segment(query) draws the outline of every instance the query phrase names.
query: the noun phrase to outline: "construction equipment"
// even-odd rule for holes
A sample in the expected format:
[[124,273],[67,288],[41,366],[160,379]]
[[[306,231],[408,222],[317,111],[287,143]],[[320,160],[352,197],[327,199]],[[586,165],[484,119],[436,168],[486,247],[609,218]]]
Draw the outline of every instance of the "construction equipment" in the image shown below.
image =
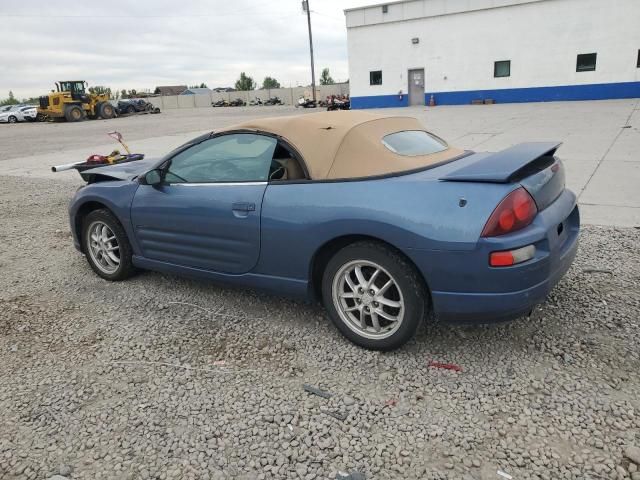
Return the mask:
[[51,119],[64,119],[70,122],[75,122],[83,120],[86,118],[95,119],[99,118],[108,119],[116,117],[115,107],[109,102],[110,98],[107,93],[95,94],[97,93],[87,93],[85,89],[87,85],[87,81],[60,81],[55,83],[56,87],[56,91],[51,91],[49,95],[39,97],[39,101],[38,116],[40,120]]

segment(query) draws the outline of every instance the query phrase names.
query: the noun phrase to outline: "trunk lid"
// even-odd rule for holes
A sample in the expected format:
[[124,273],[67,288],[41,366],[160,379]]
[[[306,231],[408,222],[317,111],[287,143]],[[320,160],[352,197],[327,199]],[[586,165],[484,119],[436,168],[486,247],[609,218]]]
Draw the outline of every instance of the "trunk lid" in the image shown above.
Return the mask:
[[539,211],[544,209],[549,205],[561,194],[565,187],[565,174],[563,164],[555,155],[556,150],[562,144],[557,142],[534,142],[519,144],[496,153],[487,154],[477,153],[464,159],[461,167],[451,171],[439,179],[443,181],[484,183],[519,184],[523,186],[534,199]]

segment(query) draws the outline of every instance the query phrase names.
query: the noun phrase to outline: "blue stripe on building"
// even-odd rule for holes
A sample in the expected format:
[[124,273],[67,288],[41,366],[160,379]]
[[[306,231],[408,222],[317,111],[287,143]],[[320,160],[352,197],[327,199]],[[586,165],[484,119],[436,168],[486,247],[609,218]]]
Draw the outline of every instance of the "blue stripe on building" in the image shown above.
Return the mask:
[[[620,83],[595,84],[521,88],[486,90],[441,92],[431,92],[425,93],[425,105],[429,102],[431,95],[433,95],[436,105],[457,105],[470,104],[474,100],[492,99],[497,103],[514,103],[560,101],[592,100],[640,98],[640,82],[626,82]],[[351,105],[353,109],[364,108],[399,107],[408,105],[408,95],[403,95],[402,101],[398,95],[383,95],[379,96],[373,96],[351,97]]]
[[376,108],[395,107],[404,107],[408,106],[408,97],[406,94],[401,96],[397,94],[393,95],[364,96],[356,97],[351,97],[351,108],[356,109]]

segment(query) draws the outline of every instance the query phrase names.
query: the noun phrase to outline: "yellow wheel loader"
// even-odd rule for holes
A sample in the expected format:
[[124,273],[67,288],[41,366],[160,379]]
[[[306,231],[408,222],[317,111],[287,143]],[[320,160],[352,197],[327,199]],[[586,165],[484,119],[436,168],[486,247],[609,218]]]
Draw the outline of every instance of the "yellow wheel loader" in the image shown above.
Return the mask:
[[115,109],[109,101],[109,94],[102,94],[86,93],[87,82],[83,81],[60,81],[55,83],[56,87],[56,91],[51,91],[49,95],[39,97],[39,101],[38,116],[41,120],[45,119],[64,120],[71,122],[75,122],[83,120],[86,118],[95,119],[99,118],[108,119],[113,118],[117,115]]

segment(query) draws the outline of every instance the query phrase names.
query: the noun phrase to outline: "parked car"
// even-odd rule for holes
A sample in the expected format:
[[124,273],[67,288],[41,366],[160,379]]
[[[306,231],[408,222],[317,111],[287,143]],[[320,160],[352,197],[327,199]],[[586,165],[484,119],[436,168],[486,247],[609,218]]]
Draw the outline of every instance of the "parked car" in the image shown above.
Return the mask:
[[0,110],[0,123],[14,123],[31,120],[34,120],[37,115],[37,107],[21,104],[18,105],[6,106]]
[[81,175],[89,184],[77,191],[69,210],[75,247],[84,253],[93,271],[106,280],[125,280],[138,268],[193,276],[229,284],[268,289],[279,294],[322,300],[334,324],[351,341],[366,348],[382,350],[397,349],[411,338],[428,311],[439,321],[453,323],[483,323],[507,320],[528,314],[545,297],[572,264],[578,246],[579,214],[575,194],[566,189],[563,162],[555,156],[559,143],[549,142],[520,144],[497,153],[476,153],[455,148],[426,130],[414,117],[383,117],[355,111],[339,111],[251,121],[198,137],[158,160],[146,160],[85,170]]
[[30,105],[28,106],[22,107],[21,106],[20,111],[25,121],[35,121],[37,118],[38,111],[38,107],[36,106]]
[[160,109],[151,103],[143,99],[123,99],[118,101],[117,106],[117,111],[120,115],[137,113],[138,112],[145,112],[160,113]]

